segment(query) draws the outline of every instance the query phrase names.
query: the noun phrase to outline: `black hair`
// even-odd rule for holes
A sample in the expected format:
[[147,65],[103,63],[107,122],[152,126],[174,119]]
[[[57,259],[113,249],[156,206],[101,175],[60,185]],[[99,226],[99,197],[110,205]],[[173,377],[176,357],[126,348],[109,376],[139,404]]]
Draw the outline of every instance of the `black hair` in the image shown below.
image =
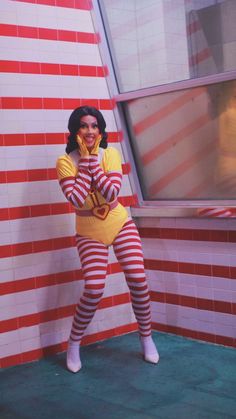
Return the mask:
[[94,107],[86,106],[82,106],[75,109],[72,113],[69,118],[68,125],[68,129],[70,133],[68,137],[68,140],[66,148],[66,153],[68,154],[74,150],[80,148],[76,140],[77,133],[81,125],[80,121],[83,116],[89,115],[94,116],[97,120],[99,131],[102,137],[99,147],[106,149],[108,145],[107,140],[108,135],[105,130],[106,126],[106,123],[102,114],[99,110]]

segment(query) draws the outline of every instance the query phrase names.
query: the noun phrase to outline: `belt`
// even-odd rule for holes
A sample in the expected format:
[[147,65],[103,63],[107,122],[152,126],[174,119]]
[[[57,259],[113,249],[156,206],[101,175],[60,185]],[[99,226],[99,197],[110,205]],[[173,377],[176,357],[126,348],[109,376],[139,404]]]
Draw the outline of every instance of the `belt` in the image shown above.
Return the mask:
[[81,216],[89,217],[90,216],[94,216],[102,220],[104,220],[112,209],[114,209],[119,204],[118,200],[116,200],[110,203],[106,203],[96,206],[91,209],[87,210],[80,210],[76,209],[76,215]]

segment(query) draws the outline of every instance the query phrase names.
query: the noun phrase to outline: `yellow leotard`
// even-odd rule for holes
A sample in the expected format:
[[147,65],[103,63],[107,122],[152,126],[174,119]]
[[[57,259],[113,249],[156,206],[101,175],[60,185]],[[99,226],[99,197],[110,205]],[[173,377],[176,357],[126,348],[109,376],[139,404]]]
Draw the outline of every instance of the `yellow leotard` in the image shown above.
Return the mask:
[[[94,216],[82,216],[76,215],[76,230],[77,234],[91,238],[101,242],[108,246],[112,244],[115,238],[127,220],[128,216],[127,210],[119,203],[114,209],[110,210],[104,221]],[[78,173],[79,152],[75,150],[68,155],[66,154],[58,158],[56,167],[59,180],[69,177],[76,177]],[[99,148],[98,160],[101,167],[105,173],[114,172],[121,172],[122,169],[121,164],[121,160],[119,152],[114,147],[108,147],[106,150]],[[99,191],[90,192],[90,191],[81,210],[91,210],[94,206],[94,202],[98,202],[101,205],[107,202]]]

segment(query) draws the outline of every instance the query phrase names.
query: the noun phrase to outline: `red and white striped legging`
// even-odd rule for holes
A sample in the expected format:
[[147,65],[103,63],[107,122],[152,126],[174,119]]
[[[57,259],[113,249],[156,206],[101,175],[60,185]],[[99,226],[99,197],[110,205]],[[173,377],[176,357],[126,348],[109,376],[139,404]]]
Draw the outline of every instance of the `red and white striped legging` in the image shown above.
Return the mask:
[[[140,237],[136,227],[133,221],[129,220],[124,225],[122,229],[116,237],[113,243],[114,252],[124,272],[127,283],[130,290],[132,306],[139,326],[139,332],[141,336],[149,336],[151,333],[150,297],[145,275],[142,249]],[[76,239],[85,285],[83,294],[76,308],[71,331],[70,339],[74,341],[80,341],[86,328],[92,319],[103,294],[108,262],[108,247],[102,243],[95,240],[77,235]]]

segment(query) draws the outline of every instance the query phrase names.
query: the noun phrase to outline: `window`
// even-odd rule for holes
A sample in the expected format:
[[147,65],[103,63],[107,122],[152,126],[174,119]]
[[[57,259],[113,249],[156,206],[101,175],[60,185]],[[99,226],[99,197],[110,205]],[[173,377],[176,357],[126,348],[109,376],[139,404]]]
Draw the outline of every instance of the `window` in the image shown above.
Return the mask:
[[228,203],[233,206],[236,193],[236,6],[235,0],[144,0],[100,0],[99,4],[103,18],[117,84],[118,94],[116,99],[120,103],[127,126],[144,203],[177,202],[188,205],[201,202],[203,206]]

